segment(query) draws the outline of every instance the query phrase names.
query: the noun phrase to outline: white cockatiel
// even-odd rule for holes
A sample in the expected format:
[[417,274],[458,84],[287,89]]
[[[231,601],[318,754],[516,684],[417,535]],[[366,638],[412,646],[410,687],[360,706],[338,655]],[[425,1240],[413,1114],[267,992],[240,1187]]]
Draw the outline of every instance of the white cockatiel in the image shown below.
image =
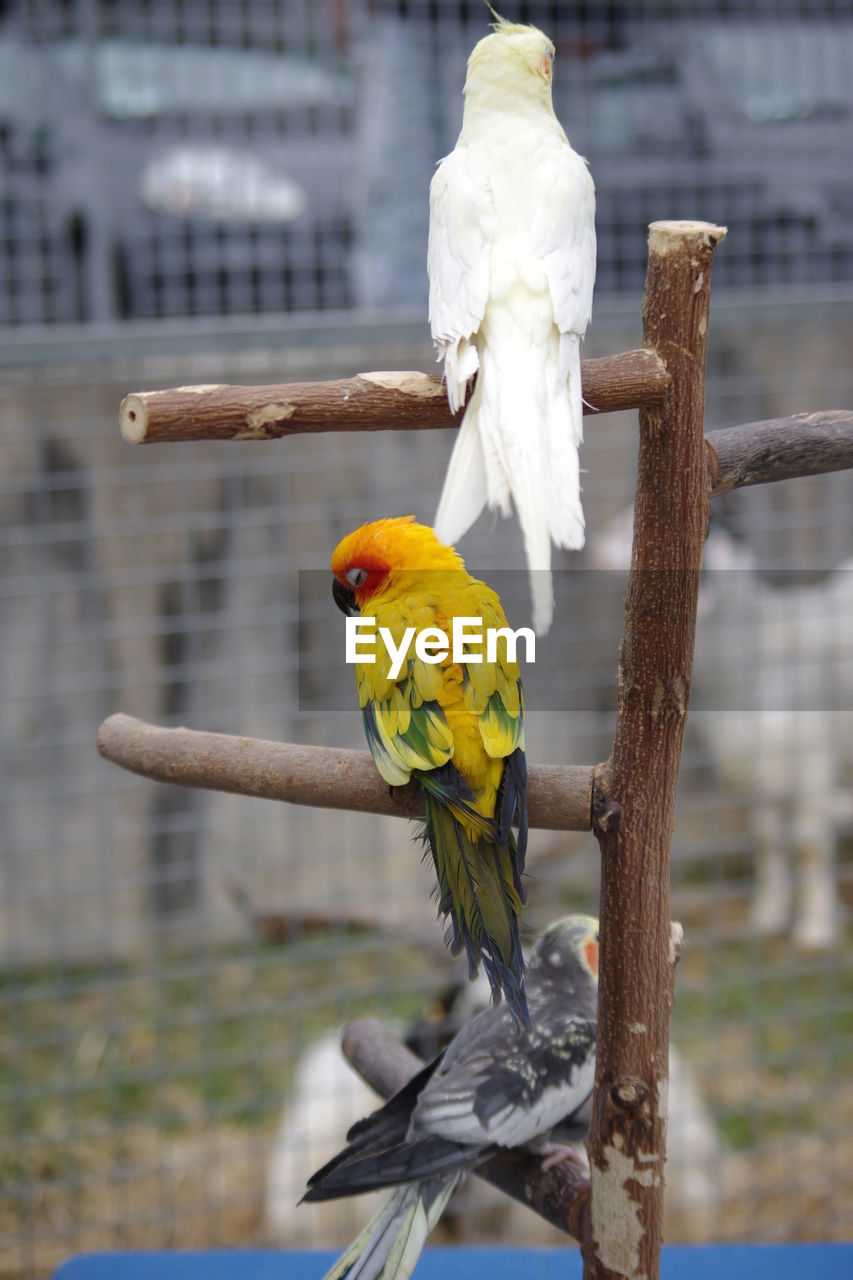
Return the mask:
[[477,43],[468,61],[463,124],[455,149],[440,164],[431,183],[428,261],[431,329],[453,412],[463,406],[469,381],[480,372],[456,440],[434,523],[439,540],[453,545],[475,521],[486,503],[508,516],[511,494],[519,517],[531,579],[535,630],[546,632],[552,620],[551,543],[573,550],[584,546],[584,518],[581,504],[578,449],[583,435],[579,345],[590,319],[595,271],[594,186],[585,161],[573,151],[553,111],[551,85],[554,44],[538,29],[497,19],[492,33]]

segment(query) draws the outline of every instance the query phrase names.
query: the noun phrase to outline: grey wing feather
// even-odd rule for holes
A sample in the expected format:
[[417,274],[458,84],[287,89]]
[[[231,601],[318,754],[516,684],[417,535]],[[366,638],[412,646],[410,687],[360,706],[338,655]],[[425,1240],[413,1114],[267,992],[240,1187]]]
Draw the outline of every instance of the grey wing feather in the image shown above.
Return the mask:
[[487,1144],[518,1146],[548,1131],[559,1120],[577,1110],[591,1091],[594,1059],[595,1021],[584,1017],[555,1015],[549,1024],[532,1016],[534,1031],[524,1035],[516,1035],[503,1008],[486,1010],[470,1022],[449,1048],[442,1063],[424,1087],[413,1110],[408,1140],[418,1133],[429,1133],[460,1144],[480,1148]]

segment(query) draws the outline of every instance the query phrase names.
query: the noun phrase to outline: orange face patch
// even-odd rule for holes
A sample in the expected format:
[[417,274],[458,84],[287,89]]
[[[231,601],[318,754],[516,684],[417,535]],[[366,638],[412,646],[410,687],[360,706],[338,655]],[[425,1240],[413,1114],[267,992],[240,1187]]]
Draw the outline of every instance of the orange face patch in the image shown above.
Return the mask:
[[585,959],[591,972],[597,977],[599,972],[599,947],[597,941],[591,940],[584,944],[583,950]]
[[539,72],[547,82],[551,83],[552,75],[552,68],[551,59],[546,55],[541,60],[539,66]]
[[[389,576],[390,568],[387,562],[370,552],[360,552],[352,562],[335,569],[333,560],[333,573],[344,586],[351,587],[354,591],[355,598],[360,607],[381,589]],[[367,575],[363,583],[358,587],[353,588],[346,576],[347,572],[355,567],[364,571]]]

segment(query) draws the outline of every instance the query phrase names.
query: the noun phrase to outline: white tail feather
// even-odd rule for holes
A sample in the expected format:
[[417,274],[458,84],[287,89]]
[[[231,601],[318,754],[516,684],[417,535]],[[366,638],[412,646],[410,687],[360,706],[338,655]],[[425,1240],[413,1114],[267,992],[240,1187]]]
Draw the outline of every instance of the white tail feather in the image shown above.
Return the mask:
[[[547,632],[553,619],[554,601],[551,571],[551,545],[576,550],[584,545],[584,518],[581,504],[578,447],[582,438],[582,408],[580,370],[580,338],[574,333],[560,334],[552,327],[550,340],[520,348],[518,342],[481,341],[479,352],[480,373],[454,447],[435,518],[435,533],[441,541],[453,545],[472,525],[486,504],[505,515],[510,514],[510,493],[518,514],[530,576],[534,628],[539,635]],[[453,372],[457,374],[462,361],[454,351]]]
[[551,573],[537,570],[530,570],[529,575],[532,604],[532,614],[533,628],[536,634],[541,636],[547,634],[553,621],[554,609],[554,598],[553,581]]
[[475,387],[456,438],[434,521],[434,531],[439,541],[452,546],[473,525],[486,504],[487,492],[486,466],[478,420],[480,395],[479,387]]
[[559,369],[557,377],[549,388],[549,403],[546,421],[548,430],[546,447],[551,464],[549,471],[549,502],[551,539],[555,545],[570,550],[577,550],[583,547],[585,539],[585,525],[580,493],[580,474],[578,448],[582,440],[583,428],[580,359],[580,340],[577,334],[567,333],[560,336]]
[[460,339],[441,348],[437,357],[439,362],[444,361],[444,374],[450,411],[455,414],[464,404],[470,380],[475,376],[479,367],[479,358],[476,346],[467,339]]

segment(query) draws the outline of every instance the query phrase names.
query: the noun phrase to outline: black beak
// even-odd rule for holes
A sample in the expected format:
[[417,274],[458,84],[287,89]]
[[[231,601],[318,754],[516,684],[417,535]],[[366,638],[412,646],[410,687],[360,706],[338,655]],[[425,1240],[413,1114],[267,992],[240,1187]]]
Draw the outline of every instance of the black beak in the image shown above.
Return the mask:
[[345,586],[336,578],[333,578],[332,591],[334,600],[338,608],[347,616],[360,616],[360,610],[356,603],[354,592],[349,588]]

